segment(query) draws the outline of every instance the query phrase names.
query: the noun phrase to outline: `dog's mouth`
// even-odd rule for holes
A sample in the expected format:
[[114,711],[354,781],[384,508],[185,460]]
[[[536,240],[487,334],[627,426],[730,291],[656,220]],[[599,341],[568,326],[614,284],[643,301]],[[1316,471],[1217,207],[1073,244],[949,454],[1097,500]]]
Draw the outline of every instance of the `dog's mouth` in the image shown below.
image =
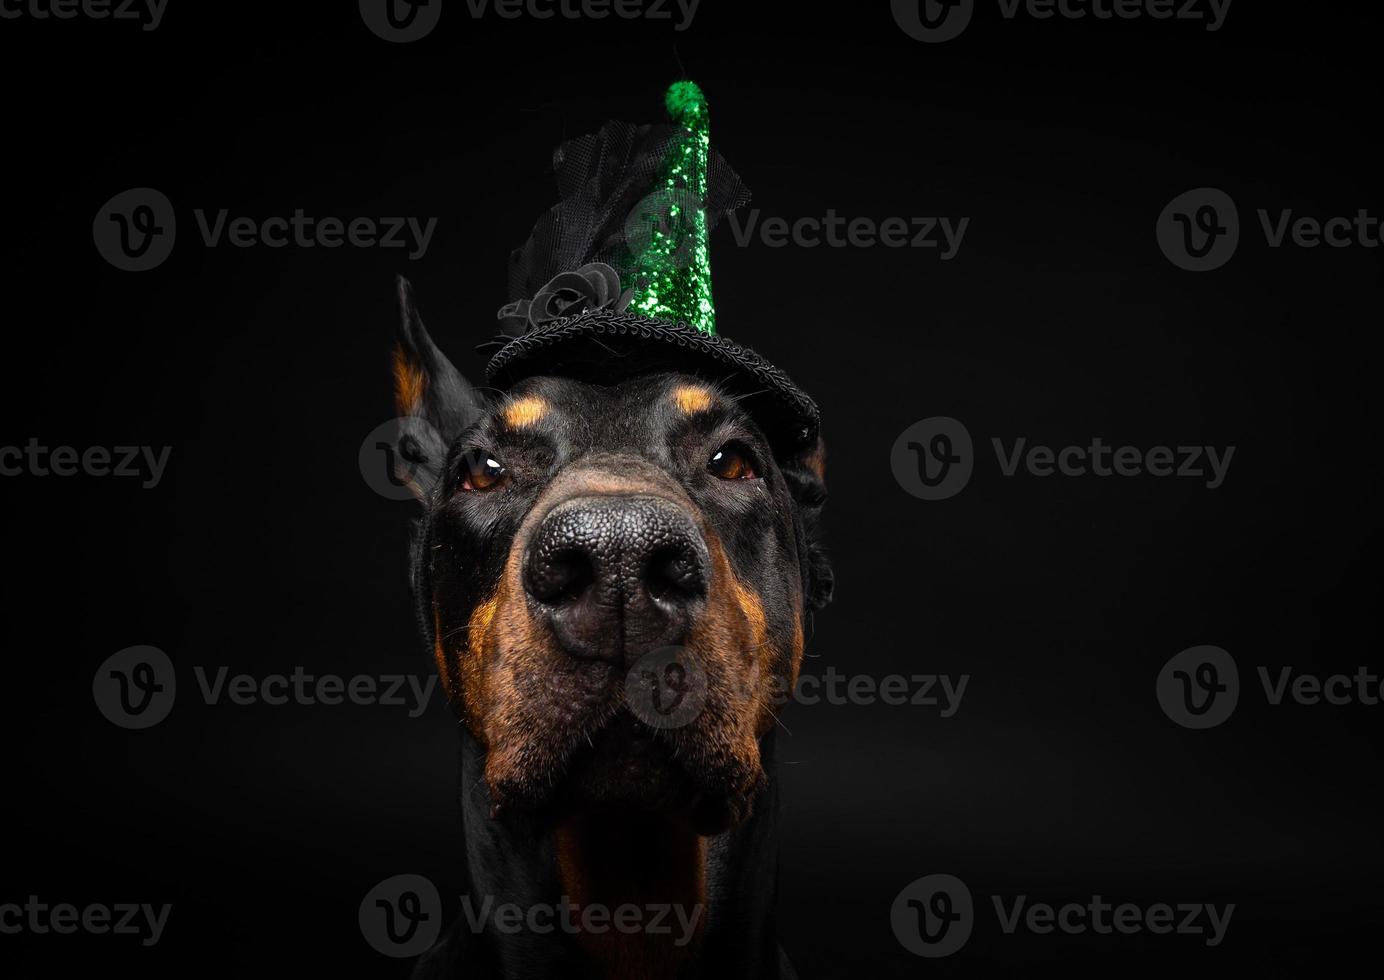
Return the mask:
[[681,733],[671,733],[648,725],[625,707],[621,709],[572,754],[564,779],[559,782],[555,798],[556,809],[585,811],[612,809],[683,819],[700,834],[719,833],[747,816],[760,779],[746,778],[727,784],[724,773],[707,772],[700,766],[699,753],[682,740]]
[[651,811],[666,812],[686,807],[696,791],[692,778],[678,763],[675,750],[666,738],[622,708],[614,717],[591,736],[589,742],[573,754],[563,786],[566,795],[576,804],[627,804]]

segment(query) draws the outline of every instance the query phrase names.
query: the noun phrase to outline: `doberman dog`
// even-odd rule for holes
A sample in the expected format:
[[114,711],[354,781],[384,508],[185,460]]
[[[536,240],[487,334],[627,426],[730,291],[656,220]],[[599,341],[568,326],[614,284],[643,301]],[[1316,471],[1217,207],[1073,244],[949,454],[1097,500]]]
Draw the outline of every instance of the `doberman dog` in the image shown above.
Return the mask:
[[820,538],[819,513],[825,497],[821,443],[792,459],[775,459],[757,423],[711,379],[658,371],[604,387],[559,377],[530,377],[503,393],[484,393],[467,383],[427,335],[406,282],[400,280],[401,323],[394,363],[398,415],[408,420],[397,454],[424,508],[415,536],[412,580],[421,628],[462,731],[462,812],[470,889],[461,918],[416,965],[415,977],[793,977],[775,932],[776,796],[773,762],[775,711],[797,679],[811,613],[829,600],[833,580]]

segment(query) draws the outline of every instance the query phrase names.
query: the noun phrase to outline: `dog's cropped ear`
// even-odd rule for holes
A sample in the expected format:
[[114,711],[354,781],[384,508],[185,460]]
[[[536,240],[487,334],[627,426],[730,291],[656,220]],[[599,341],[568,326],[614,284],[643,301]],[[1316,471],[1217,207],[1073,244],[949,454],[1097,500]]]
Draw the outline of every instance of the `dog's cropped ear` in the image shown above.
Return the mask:
[[799,546],[802,565],[805,603],[809,610],[820,610],[830,603],[834,589],[834,577],[825,545],[821,514],[827,498],[825,479],[826,449],[820,435],[814,445],[791,459],[782,467],[792,497],[796,503],[801,531]]
[[400,426],[394,459],[396,466],[406,469],[399,476],[407,481],[419,499],[426,499],[440,478],[448,447],[461,432],[479,417],[484,408],[484,400],[434,344],[419,315],[410,282],[400,275],[397,284],[400,318],[393,356],[396,412],[405,422]]

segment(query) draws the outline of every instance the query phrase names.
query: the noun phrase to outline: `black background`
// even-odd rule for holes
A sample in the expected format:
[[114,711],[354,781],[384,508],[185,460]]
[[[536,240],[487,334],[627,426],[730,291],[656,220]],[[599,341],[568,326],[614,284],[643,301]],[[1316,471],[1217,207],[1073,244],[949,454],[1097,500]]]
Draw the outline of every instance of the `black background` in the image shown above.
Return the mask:
[[[971,217],[956,259],[919,249],[738,246],[725,226],[713,238],[721,330],[762,350],[816,397],[824,411],[838,600],[816,620],[808,672],[970,674],[962,709],[949,720],[925,706],[795,705],[785,714],[781,937],[804,978],[1012,973],[1034,964],[1088,974],[1243,968],[1298,976],[1372,951],[1379,921],[1378,706],[1268,706],[1253,671],[1258,664],[1326,674],[1376,667],[1378,403],[1373,356],[1380,249],[1267,248],[1255,209],[1325,217],[1384,211],[1378,192],[1378,26],[1349,5],[1234,4],[1218,33],[1188,22],[1003,19],[985,2],[962,38],[923,45],[899,30],[886,4],[751,5],[705,0],[687,32],[661,21],[472,18],[455,2],[427,39],[394,46],[368,32],[354,9],[173,2],[156,32],[113,21],[0,20],[0,77],[5,95],[4,375],[0,444],[173,446],[165,480],[4,478],[5,846],[0,901],[173,903],[164,939],[150,950],[119,936],[0,936],[0,960],[12,976],[118,969],[159,976],[406,973],[362,941],[355,909],[376,881],[407,871],[430,876],[454,915],[462,880],[453,720],[437,701],[420,720],[389,706],[206,706],[196,694],[192,665],[248,672],[424,673],[405,584],[406,526],[414,507],[372,493],[356,466],[360,441],[392,413],[387,366],[396,271],[412,277],[434,337],[472,378],[504,293],[504,259],[552,200],[551,147],[610,118],[655,120],[663,87],[685,71],[711,98],[714,140],[751,187],[762,216]],[[1237,904],[1223,944],[1209,950],[1197,936],[1002,935],[988,897]],[[437,216],[439,229],[422,260],[387,249],[205,248],[192,209],[241,215]],[[1033,443],[1236,446],[1224,486],[1188,479],[1000,476],[990,437]],[[969,945],[948,960],[918,961],[894,940],[888,910],[901,887],[933,871],[961,876],[982,909]],[[1179,729],[1158,708],[1153,680],[1170,655],[1196,644],[1222,645],[1238,659],[1245,692],[1232,719],[1206,733]],[[1170,198],[1201,185],[1225,189],[1240,205],[1243,241],[1228,266],[1206,275],[1177,270],[1156,247],[1153,222]],[[92,704],[92,671],[115,650],[147,642],[179,665],[180,697],[167,721],[147,732],[117,729]],[[938,414],[961,419],[982,451],[970,486],[944,503],[914,500],[892,478],[889,449],[905,426]],[[150,273],[117,272],[93,248],[92,218],[110,196],[143,185],[168,194],[180,219],[172,258]]]

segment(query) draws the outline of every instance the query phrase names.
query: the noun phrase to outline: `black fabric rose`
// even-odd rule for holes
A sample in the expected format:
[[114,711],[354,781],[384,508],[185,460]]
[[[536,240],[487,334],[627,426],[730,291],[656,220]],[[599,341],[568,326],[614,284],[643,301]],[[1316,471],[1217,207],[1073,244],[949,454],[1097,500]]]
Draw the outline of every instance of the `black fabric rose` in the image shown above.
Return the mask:
[[591,262],[574,271],[560,273],[547,282],[531,300],[517,300],[505,305],[497,312],[501,331],[505,336],[517,337],[554,320],[592,310],[607,309],[619,312],[627,307],[632,297],[632,289],[621,292],[619,276],[611,266],[600,262]]

